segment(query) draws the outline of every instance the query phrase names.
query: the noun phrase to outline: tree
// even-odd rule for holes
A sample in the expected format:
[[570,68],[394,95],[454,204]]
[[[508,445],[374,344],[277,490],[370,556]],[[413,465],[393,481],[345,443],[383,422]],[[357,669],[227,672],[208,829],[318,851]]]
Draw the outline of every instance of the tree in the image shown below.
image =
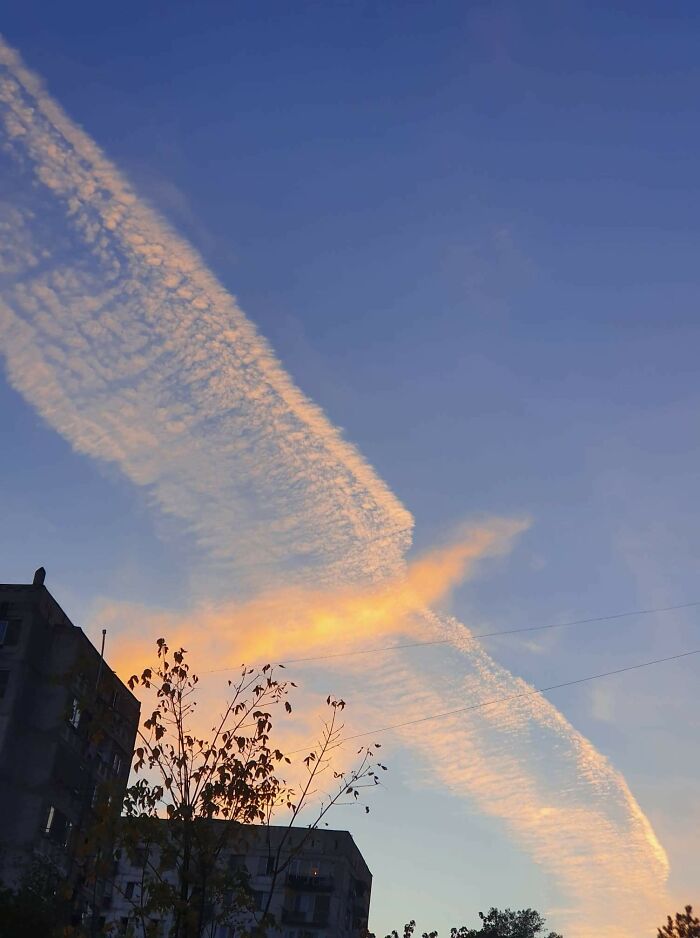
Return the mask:
[[[218,924],[264,930],[271,925],[270,904],[277,880],[294,858],[285,838],[304,819],[309,834],[335,805],[359,800],[362,789],[379,783],[376,744],[358,751],[356,765],[347,772],[334,769],[331,763],[341,742],[343,701],[328,697],[329,716],[323,726],[318,744],[302,758],[303,780],[296,788],[279,775],[292,761],[271,743],[272,711],[293,712],[288,697],[293,682],[279,680],[270,664],[260,669],[242,668],[237,681],[228,681],[228,700],[207,737],[197,733],[197,676],[191,671],[183,648],[171,652],[163,638],[157,641],[157,663],[130,678],[129,686],[152,696],[153,706],[139,733],[133,768],[139,778],[127,791],[119,845],[132,864],[141,867],[141,887],[132,899],[134,934],[147,938],[169,920],[171,938],[200,938],[214,932]],[[228,869],[220,860],[224,850],[239,846],[247,825],[268,826],[280,811],[286,812],[285,837],[270,849],[271,884],[266,898],[255,908],[244,871]],[[332,779],[331,790],[323,790],[324,779]],[[294,844],[296,852],[304,847],[304,839]]]
[[658,933],[657,938],[700,938],[700,919],[693,915],[692,905],[687,905],[683,913],[676,913],[675,920],[668,916],[666,925],[658,929]]
[[17,889],[0,888],[0,938],[28,938],[40,935],[49,938],[57,937],[61,928],[56,924],[66,915],[66,900],[61,891],[61,875],[48,862],[37,858],[27,869]]
[[[544,930],[545,920],[539,913],[531,909],[516,911],[508,909],[501,911],[492,907],[487,914],[479,913],[482,924],[480,928],[475,929],[464,926],[451,928],[451,938],[538,938]],[[415,920],[404,926],[403,938],[412,938],[415,930]],[[438,933],[434,931],[429,933],[423,933],[422,938],[438,938]],[[549,932],[547,936],[542,935],[542,938],[563,938],[559,933]],[[398,931],[393,931],[387,938],[399,938]]]
[[[482,921],[482,926],[479,930],[463,928],[451,930],[451,938],[536,938],[543,932],[545,925],[545,919],[537,912],[531,909],[516,911],[508,909],[501,911],[492,907],[487,914],[480,912],[479,916]],[[562,936],[554,932],[550,932],[545,938],[562,938]]]

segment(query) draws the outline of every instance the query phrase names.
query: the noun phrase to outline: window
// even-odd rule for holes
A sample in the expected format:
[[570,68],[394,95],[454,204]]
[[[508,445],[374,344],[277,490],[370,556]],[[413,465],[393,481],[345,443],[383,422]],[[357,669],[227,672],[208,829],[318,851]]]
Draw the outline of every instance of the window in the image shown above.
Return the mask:
[[319,895],[315,897],[314,910],[314,921],[324,925],[327,922],[330,910],[330,895]]
[[314,896],[307,893],[299,893],[294,896],[292,908],[295,913],[303,914],[306,920],[312,911]]
[[330,873],[330,868],[327,863],[323,865],[320,859],[313,859],[296,857],[290,865],[290,871],[293,875],[303,877],[317,878]]
[[264,856],[258,858],[258,867],[257,871],[258,875],[272,875],[274,872],[275,865],[273,856]]
[[266,900],[267,894],[265,891],[259,890],[253,890],[252,895],[253,903],[255,910],[261,911],[263,908]]
[[136,882],[132,881],[128,881],[126,885],[124,894],[126,899],[133,899],[134,891],[136,886]]
[[231,872],[240,872],[247,873],[248,871],[245,856],[241,854],[230,854],[228,858],[228,867]]
[[60,811],[52,805],[49,806],[44,827],[44,834],[56,843],[64,847],[69,846],[73,829],[73,823]]
[[9,670],[0,670],[0,700],[4,697],[6,692],[9,680]]
[[121,770],[122,765],[122,761],[121,756],[118,752],[113,753],[112,768],[115,774],[119,774]]
[[69,718],[69,723],[77,730],[80,723],[81,713],[81,709],[77,698],[74,697],[72,702],[70,715]]
[[0,646],[12,646],[18,644],[21,630],[21,620],[15,619],[16,620],[0,619]]

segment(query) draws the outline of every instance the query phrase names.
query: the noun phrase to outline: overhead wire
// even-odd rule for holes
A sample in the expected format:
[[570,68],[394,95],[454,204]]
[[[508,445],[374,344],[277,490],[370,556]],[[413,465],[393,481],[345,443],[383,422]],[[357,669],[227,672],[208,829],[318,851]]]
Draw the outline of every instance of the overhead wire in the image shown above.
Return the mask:
[[[343,738],[342,743],[348,742],[428,722],[507,703],[516,700],[544,694],[551,691],[592,681],[681,659],[700,654],[700,649],[692,650],[623,667],[522,692],[505,696],[450,710],[431,714],[422,717],[383,726],[375,729],[354,734]],[[286,754],[290,756],[310,750],[305,749],[298,749]]]
[[[468,632],[467,637],[479,640],[509,635],[558,629],[640,616],[644,616],[700,607],[700,600],[661,607],[640,609],[607,615],[591,617],[557,623],[535,626],[527,626],[495,631],[479,633]],[[452,639],[438,639],[421,642],[400,643],[367,649],[333,652],[321,655],[292,658],[285,658],[283,664],[307,663],[345,657],[367,655],[413,648],[452,644]],[[226,667],[199,671],[200,674],[219,673],[238,669],[239,664]]]

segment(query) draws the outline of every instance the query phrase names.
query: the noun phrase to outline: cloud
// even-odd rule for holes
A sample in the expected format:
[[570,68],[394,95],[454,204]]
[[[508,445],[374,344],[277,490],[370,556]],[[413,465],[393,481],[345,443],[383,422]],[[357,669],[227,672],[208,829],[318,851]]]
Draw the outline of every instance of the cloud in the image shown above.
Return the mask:
[[[335,589],[318,589],[296,585],[270,589],[245,602],[230,601],[214,604],[204,604],[175,614],[124,603],[104,602],[94,616],[95,626],[116,634],[116,646],[110,653],[110,660],[122,675],[128,677],[136,662],[142,661],[151,644],[153,630],[168,637],[170,644],[185,644],[201,668],[237,667],[242,663],[275,663],[310,655],[333,654],[339,647],[346,651],[371,647],[382,637],[402,634],[420,638],[425,634],[425,608],[444,601],[455,586],[473,572],[477,562],[506,551],[514,538],[528,525],[523,521],[498,519],[463,530],[459,540],[426,553],[381,582],[362,585],[339,584]],[[149,622],[149,634],[144,636],[143,621]]]
[[7,283],[0,321],[10,380],[78,451],[117,464],[135,484],[147,486],[160,509],[181,519],[194,534],[203,553],[221,569],[243,570],[249,581],[262,564],[283,570],[288,577],[321,556],[330,581],[341,564],[345,578],[377,578],[396,568],[409,544],[413,519],[353,447],[288,377],[267,345],[193,249],[138,198],[91,140],[71,123],[7,47],[1,47],[0,61],[6,68],[0,91],[8,147],[48,190],[54,209],[41,214],[62,227],[34,226],[33,236],[50,259],[31,275]]
[[[586,915],[580,925],[570,925],[574,934],[584,936],[638,934],[648,927],[665,903],[663,884],[669,872],[666,854],[622,776],[568,721],[544,696],[534,695],[503,705],[488,706],[465,719],[453,717],[422,738],[420,744],[450,790],[472,797],[483,811],[501,817],[541,865],[554,868],[569,897],[575,897]],[[431,616],[437,631],[468,655],[473,669],[457,686],[454,698],[480,703],[533,689],[494,662],[469,635],[462,624],[445,616]],[[614,902],[615,922],[610,923],[610,908]],[[434,703],[446,698],[441,692]]]
[[[4,210],[5,233],[14,233],[0,269],[0,344],[11,383],[78,452],[116,465],[134,484],[145,488],[159,512],[176,519],[193,538],[199,565],[193,601],[199,649],[206,656],[283,654],[285,650],[343,645],[402,631],[450,640],[450,667],[438,675],[416,668],[405,654],[363,662],[342,658],[342,674],[362,682],[363,725],[372,726],[524,691],[528,685],[499,666],[460,623],[428,610],[482,557],[506,548],[519,529],[515,523],[485,524],[443,549],[407,566],[413,518],[367,462],[293,382],[231,296],[207,269],[199,255],[140,199],[94,142],[67,117],[11,49],[0,43],[0,120],[17,195]],[[623,777],[545,699],[532,697],[404,731],[400,739],[424,757],[426,783],[445,788],[503,822],[581,911],[567,934],[580,938],[601,934],[636,937],[651,924],[650,909],[663,898],[668,866],[665,854]],[[140,629],[152,636],[168,624],[192,634],[191,623],[147,610],[131,610]],[[285,632],[276,625],[285,602]],[[212,606],[201,604],[205,587]]]

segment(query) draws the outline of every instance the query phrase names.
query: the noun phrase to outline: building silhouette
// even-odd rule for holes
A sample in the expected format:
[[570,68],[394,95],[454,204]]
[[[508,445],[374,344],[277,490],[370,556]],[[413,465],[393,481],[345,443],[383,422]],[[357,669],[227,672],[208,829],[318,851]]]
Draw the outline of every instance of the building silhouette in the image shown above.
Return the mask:
[[[140,702],[109,667],[103,655],[69,619],[44,584],[45,570],[39,567],[31,584],[0,584],[0,886],[17,889],[32,870],[48,871],[61,888],[60,924],[82,925],[85,935],[134,934],[142,888],[146,889],[155,859],[146,855],[141,865],[118,846],[117,825],[129,823],[120,814],[129,775],[140,716]],[[232,938],[243,924],[253,925],[265,907],[277,923],[270,933],[285,938],[361,938],[367,930],[372,876],[350,833],[343,831],[236,824],[214,819],[213,826],[229,825],[232,833],[218,859],[224,868],[242,878],[251,911],[246,920],[236,914],[237,925],[219,924],[205,932],[212,938]],[[166,915],[158,924],[157,934],[166,935],[171,924]]]
[[141,705],[110,668],[80,628],[74,626],[44,584],[45,571],[39,567],[31,584],[0,584],[0,884],[16,888],[34,865],[49,868],[66,887],[66,918],[74,922],[91,916],[102,907],[104,882],[90,865],[94,849],[109,855],[111,845],[103,839],[97,847],[91,836],[100,818],[119,813],[128,778]]
[[[203,933],[212,938],[231,938],[259,923],[262,910],[268,908],[276,923],[269,933],[283,938],[361,938],[367,931],[372,881],[369,869],[349,832],[324,829],[293,828],[271,825],[236,825],[233,833],[219,857],[221,868],[244,874],[247,892],[254,910],[249,914],[233,914],[231,923],[215,925],[215,914]],[[153,846],[145,850],[142,846],[131,859],[123,851],[118,859],[110,896],[106,901],[105,919],[118,935],[142,934],[137,925],[142,891],[149,888],[150,871],[160,866]],[[172,923],[166,915],[162,920],[148,919],[158,934],[168,934]],[[231,824],[225,820],[206,822],[216,827]]]

